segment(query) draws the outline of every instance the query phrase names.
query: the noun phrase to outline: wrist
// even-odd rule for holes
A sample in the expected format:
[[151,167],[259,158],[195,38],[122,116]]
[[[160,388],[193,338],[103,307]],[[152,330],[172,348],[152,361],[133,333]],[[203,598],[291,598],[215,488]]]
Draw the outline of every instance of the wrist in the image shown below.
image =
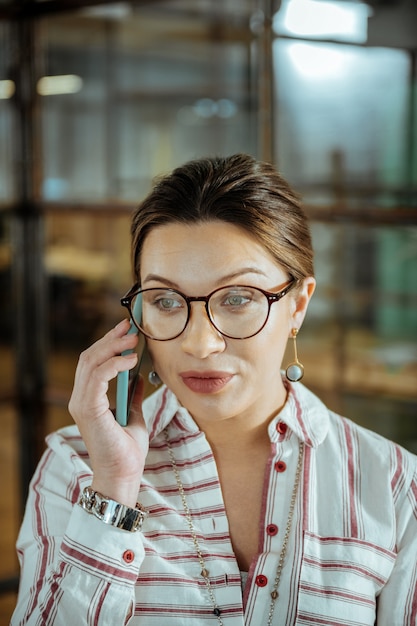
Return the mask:
[[91,487],[96,492],[104,494],[108,497],[125,505],[134,508],[136,504],[140,487],[141,479],[141,475],[130,479],[125,476],[121,479],[113,476],[106,476],[106,474],[94,471]]
[[146,511],[137,501],[133,507],[123,504],[95,490],[91,487],[85,487],[78,504],[86,511],[105,523],[127,531],[134,532],[141,530],[143,522],[147,515]]

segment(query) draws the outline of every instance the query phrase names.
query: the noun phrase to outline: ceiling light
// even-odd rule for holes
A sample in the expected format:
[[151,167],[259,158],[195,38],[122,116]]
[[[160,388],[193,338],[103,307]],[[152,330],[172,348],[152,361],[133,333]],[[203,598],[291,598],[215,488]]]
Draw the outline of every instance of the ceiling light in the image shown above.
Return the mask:
[[276,32],[303,37],[332,38],[345,41],[364,43],[367,39],[368,18],[371,13],[369,6],[359,0],[348,3],[335,0],[330,1],[320,0],[284,0],[281,8],[274,18],[274,28]]
[[40,95],[44,96],[68,94],[78,93],[82,88],[83,83],[82,78],[76,75],[69,74],[67,75],[45,76],[39,79],[37,86],[37,90]]
[[0,99],[8,99],[12,97],[14,95],[15,91],[15,83],[11,80],[0,80]]

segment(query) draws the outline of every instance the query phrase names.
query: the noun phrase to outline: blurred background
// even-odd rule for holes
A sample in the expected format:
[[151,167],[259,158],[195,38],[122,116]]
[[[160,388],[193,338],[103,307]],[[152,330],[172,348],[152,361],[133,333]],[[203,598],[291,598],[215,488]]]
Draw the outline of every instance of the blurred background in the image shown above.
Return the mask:
[[124,316],[118,300],[131,285],[129,226],[132,210],[151,187],[152,179],[191,158],[244,151],[273,162],[302,195],[310,218],[316,255],[317,291],[298,341],[299,358],[305,365],[305,382],[335,410],[417,452],[417,3],[413,0],[182,0],[111,2],[96,0],[0,0],[0,472],[2,488],[0,507],[0,624],[7,624],[15,601],[18,573],[14,546],[30,479],[50,431],[71,422],[67,409],[78,354]]

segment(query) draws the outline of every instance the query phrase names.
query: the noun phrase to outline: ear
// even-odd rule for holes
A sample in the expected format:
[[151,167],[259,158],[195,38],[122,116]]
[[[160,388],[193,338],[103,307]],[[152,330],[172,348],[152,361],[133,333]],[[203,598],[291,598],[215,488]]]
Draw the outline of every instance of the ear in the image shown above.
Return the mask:
[[293,304],[291,314],[291,329],[294,328],[300,329],[304,320],[310,300],[314,292],[316,284],[315,278],[310,276],[303,279],[301,285],[296,289],[296,293],[293,297]]

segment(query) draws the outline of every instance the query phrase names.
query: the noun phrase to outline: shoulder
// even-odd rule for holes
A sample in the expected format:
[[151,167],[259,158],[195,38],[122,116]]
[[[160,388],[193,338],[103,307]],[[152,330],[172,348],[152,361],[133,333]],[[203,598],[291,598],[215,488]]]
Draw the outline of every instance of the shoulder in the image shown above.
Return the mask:
[[397,443],[388,439],[383,436],[329,410],[329,437],[338,439],[340,452],[347,462],[355,466],[357,470],[361,472],[367,481],[372,475],[379,484],[385,481],[389,482],[392,491],[398,498],[402,494],[413,492],[415,501],[417,494],[417,456]]

